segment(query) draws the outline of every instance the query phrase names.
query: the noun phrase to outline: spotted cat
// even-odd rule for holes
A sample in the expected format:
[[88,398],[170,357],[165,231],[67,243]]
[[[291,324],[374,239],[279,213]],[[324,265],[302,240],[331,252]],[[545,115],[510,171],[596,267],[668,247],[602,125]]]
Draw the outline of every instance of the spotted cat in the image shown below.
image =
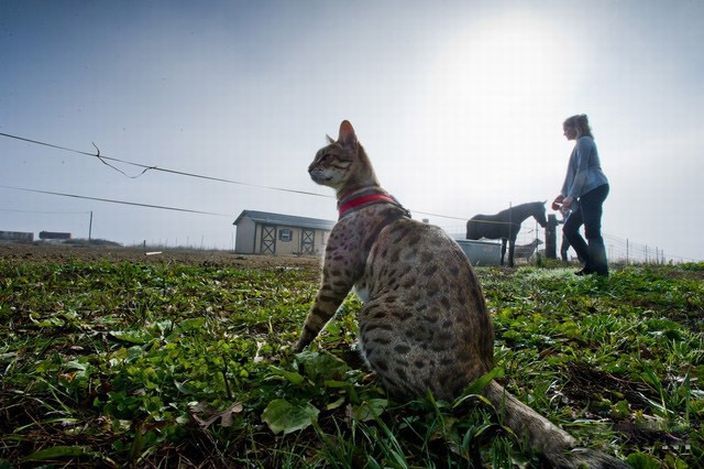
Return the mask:
[[[350,123],[344,120],[340,125],[338,141],[329,138],[329,144],[318,151],[308,170],[313,181],[336,189],[340,217],[330,235],[325,253],[321,286],[295,348],[299,352],[310,343],[330,319],[353,286],[364,303],[358,314],[359,340],[362,353],[389,393],[400,399],[422,396],[430,391],[439,399],[450,400],[458,396],[469,383],[492,369],[494,333],[480,285],[464,253],[440,228],[413,220],[402,206],[380,186],[371,164]],[[573,449],[577,443],[571,436],[529,408],[492,381],[485,389],[485,394],[498,408],[504,410],[504,421],[556,466],[623,467],[619,461],[594,451]]]

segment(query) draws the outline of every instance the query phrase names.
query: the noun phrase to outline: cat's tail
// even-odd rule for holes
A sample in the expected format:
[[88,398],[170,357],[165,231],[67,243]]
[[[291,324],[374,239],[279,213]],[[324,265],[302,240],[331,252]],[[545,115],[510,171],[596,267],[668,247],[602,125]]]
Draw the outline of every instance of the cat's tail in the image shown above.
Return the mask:
[[531,448],[544,455],[554,467],[563,468],[626,468],[630,467],[618,459],[598,451],[577,447],[577,442],[572,436],[526,405],[521,402],[495,381],[491,381],[484,391],[485,395],[492,403],[503,418],[504,423],[520,438],[526,441]]

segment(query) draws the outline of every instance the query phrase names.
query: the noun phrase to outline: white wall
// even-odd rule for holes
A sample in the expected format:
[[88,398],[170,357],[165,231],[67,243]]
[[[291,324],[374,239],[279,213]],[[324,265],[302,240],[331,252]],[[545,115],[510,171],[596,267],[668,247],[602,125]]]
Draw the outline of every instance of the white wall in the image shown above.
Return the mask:
[[251,254],[255,252],[255,223],[248,217],[244,217],[236,227],[236,241],[235,252],[243,254]]

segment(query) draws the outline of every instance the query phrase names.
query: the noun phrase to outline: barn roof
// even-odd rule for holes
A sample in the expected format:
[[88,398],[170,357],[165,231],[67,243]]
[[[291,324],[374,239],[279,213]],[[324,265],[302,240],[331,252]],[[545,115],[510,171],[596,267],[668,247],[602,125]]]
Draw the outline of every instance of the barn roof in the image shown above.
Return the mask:
[[243,210],[233,223],[234,225],[238,225],[243,218],[248,217],[256,223],[278,225],[325,230],[330,231],[336,222],[328,220],[313,218],[295,216],[266,212],[247,210]]

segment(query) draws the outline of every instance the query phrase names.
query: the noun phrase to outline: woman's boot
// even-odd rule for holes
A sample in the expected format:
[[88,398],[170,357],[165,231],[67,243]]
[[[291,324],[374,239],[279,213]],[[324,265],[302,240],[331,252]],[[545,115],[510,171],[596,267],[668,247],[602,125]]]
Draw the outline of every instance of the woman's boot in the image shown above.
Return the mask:
[[602,241],[589,240],[589,262],[587,265],[591,272],[603,276],[608,276],[609,273],[608,268],[608,264],[605,247]]

